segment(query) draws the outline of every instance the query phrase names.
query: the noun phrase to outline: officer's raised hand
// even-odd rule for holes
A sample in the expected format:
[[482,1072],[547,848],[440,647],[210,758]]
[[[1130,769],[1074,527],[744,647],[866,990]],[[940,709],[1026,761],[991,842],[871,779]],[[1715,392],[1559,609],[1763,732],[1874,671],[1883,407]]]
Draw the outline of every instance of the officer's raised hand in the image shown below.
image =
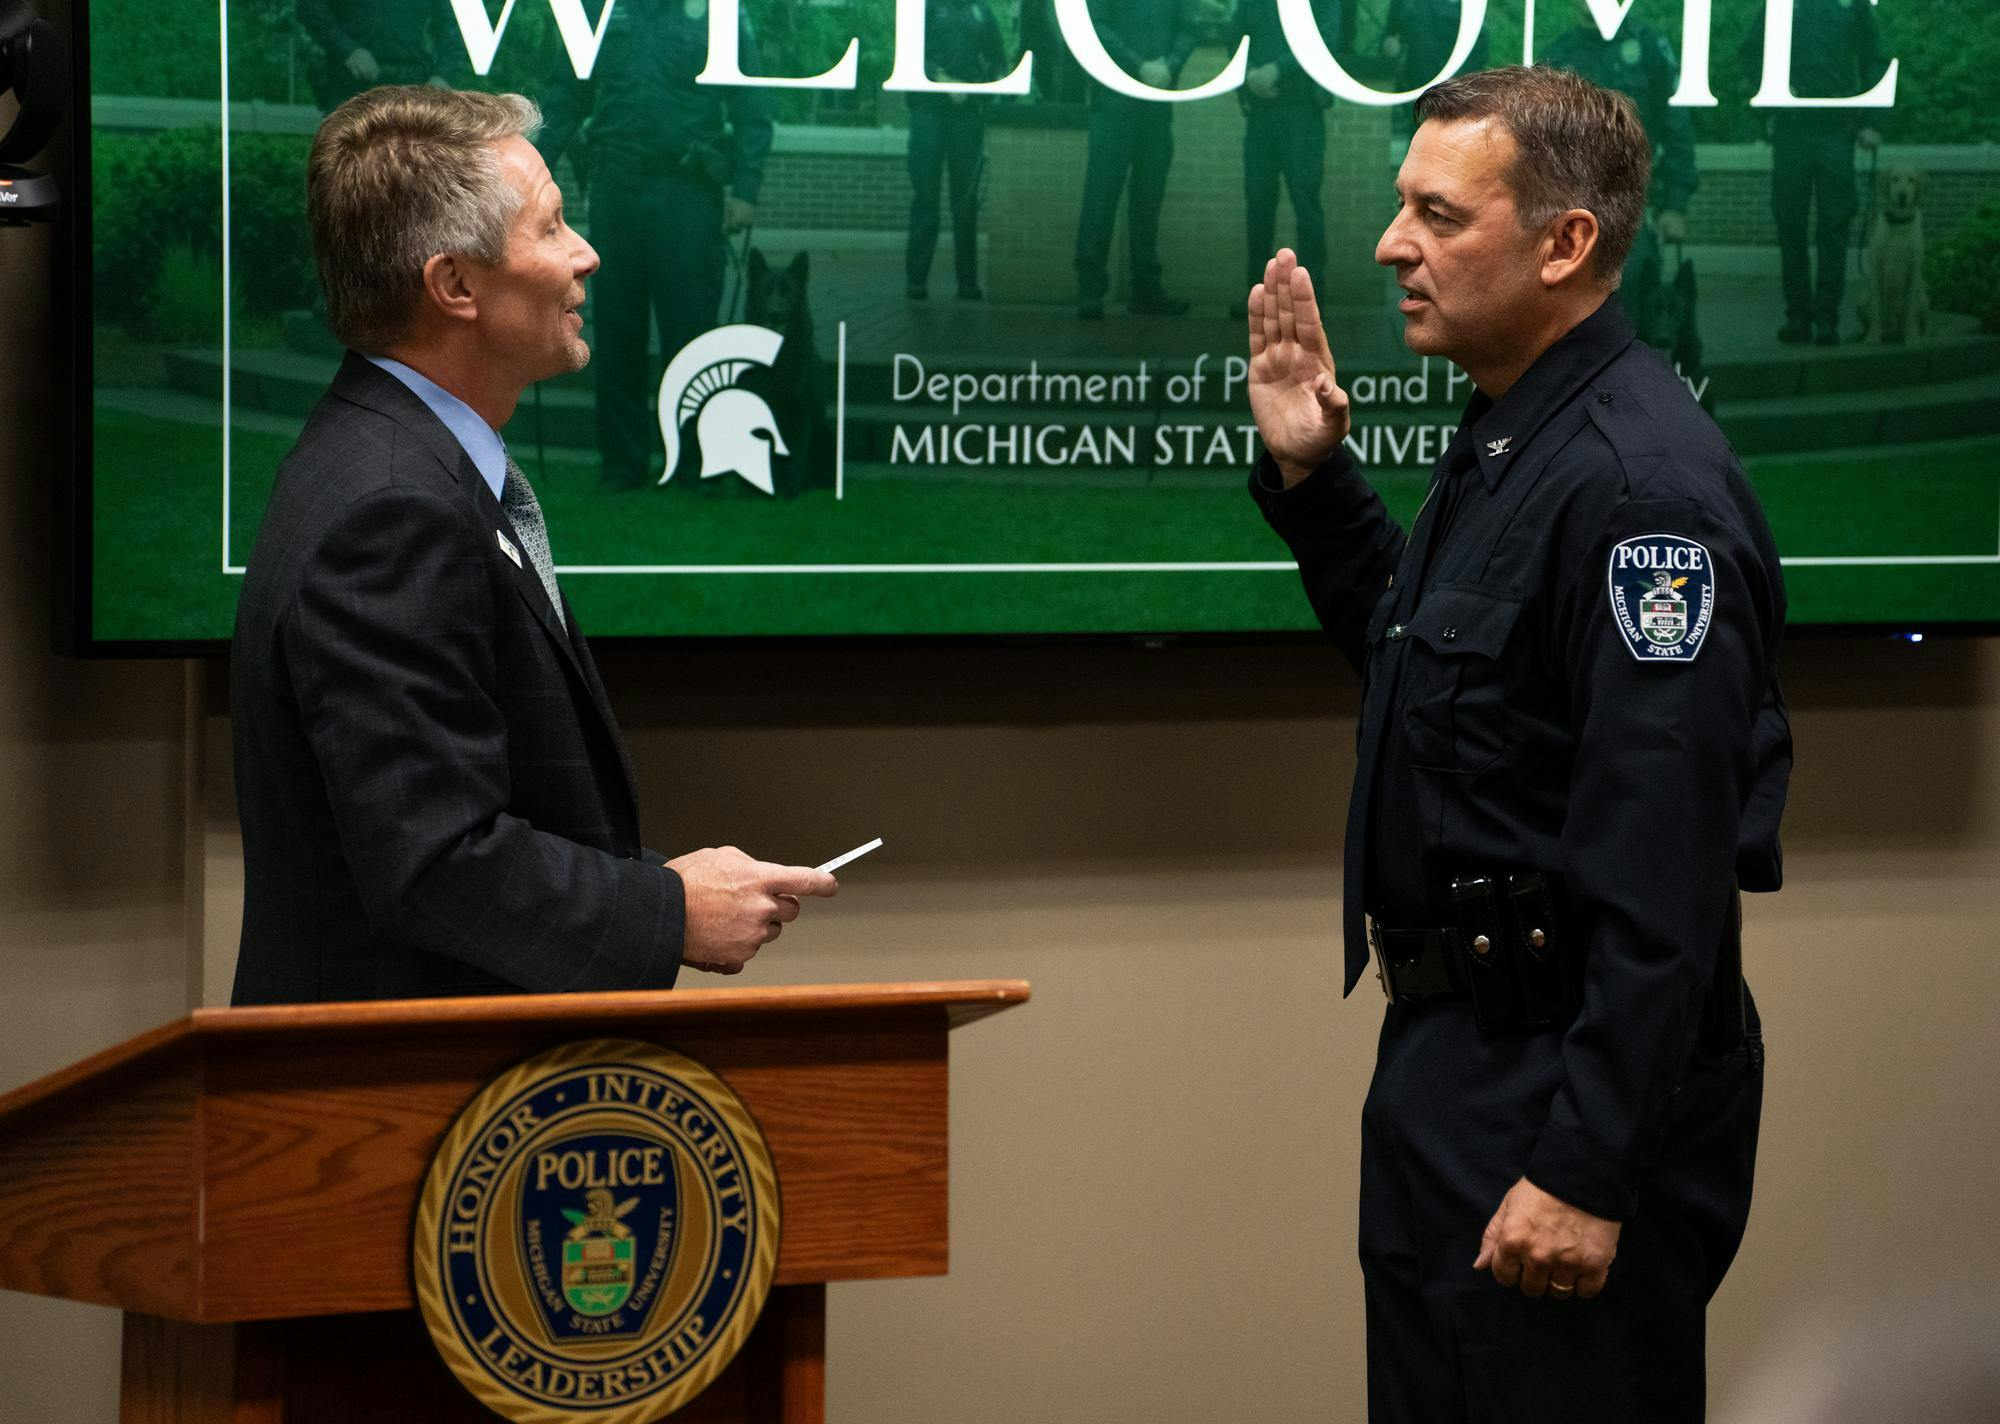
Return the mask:
[[1337,450],[1350,428],[1349,399],[1335,379],[1335,367],[1320,320],[1310,276],[1287,247],[1267,263],[1264,280],[1252,289],[1247,304],[1251,358],[1248,385],[1251,408],[1262,439],[1288,489],[1307,477]]
[[1558,1199],[1522,1177],[1509,1191],[1485,1229],[1474,1270],[1489,1270],[1497,1283],[1531,1297],[1557,1300],[1593,1298],[1604,1288],[1622,1227],[1619,1222],[1597,1217]]

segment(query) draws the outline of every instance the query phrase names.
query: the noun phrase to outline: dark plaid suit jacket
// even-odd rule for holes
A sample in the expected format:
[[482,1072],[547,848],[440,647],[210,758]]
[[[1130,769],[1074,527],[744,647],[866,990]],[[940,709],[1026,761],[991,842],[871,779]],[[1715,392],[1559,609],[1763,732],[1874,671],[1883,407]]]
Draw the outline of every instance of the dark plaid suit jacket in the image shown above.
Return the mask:
[[559,624],[531,565],[508,558],[497,535],[522,543],[474,464],[419,398],[390,374],[351,352],[280,470],[241,588],[230,669],[235,762],[246,871],[244,923],[234,1002],[253,1003],[671,986],[679,966],[683,926],[682,885],[639,841],[634,775],[587,645]]

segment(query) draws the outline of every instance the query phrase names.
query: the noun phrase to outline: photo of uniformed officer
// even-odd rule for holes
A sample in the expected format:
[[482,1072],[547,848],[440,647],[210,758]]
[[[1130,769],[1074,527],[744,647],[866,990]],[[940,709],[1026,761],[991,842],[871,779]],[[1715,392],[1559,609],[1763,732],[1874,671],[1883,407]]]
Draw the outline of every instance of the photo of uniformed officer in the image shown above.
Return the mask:
[[[1245,222],[1247,241],[1246,283],[1254,284],[1274,247],[1281,180],[1295,216],[1297,257],[1310,270],[1323,270],[1326,247],[1326,222],[1321,195],[1326,149],[1326,112],[1332,97],[1303,72],[1283,32],[1275,0],[1238,0],[1233,26],[1250,39],[1246,80],[1238,94],[1245,120],[1243,147]],[[1322,38],[1333,48],[1341,26],[1342,0],[1314,0],[1312,8]],[[1241,318],[1240,305],[1229,314]]]
[[[1772,153],[1771,203],[1780,249],[1785,316],[1776,339],[1788,344],[1838,345],[1850,229],[1858,206],[1854,158],[1856,146],[1873,149],[1882,142],[1865,109],[1841,108],[1784,108],[1771,111],[1768,122]],[[1871,0],[1794,0],[1790,87],[1800,97],[1844,97],[1863,93],[1880,79],[1886,66]],[[1740,66],[1753,93],[1762,70],[1765,15],[1761,7],[1740,54]]]
[[[1086,169],[1074,260],[1078,284],[1078,316],[1088,321],[1103,318],[1109,286],[1108,260],[1120,199],[1130,187],[1126,211],[1131,291],[1129,308],[1134,314],[1177,316],[1189,310],[1187,301],[1171,296],[1164,287],[1158,242],[1162,208],[1173,154],[1173,104],[1132,98],[1091,82]],[[1089,8],[1097,33],[1109,55],[1125,72],[1156,88],[1173,87],[1193,50],[1196,36],[1188,12],[1189,0],[1090,0]]]
[[[1407,92],[1437,81],[1457,39],[1462,10],[1461,0],[1390,0],[1383,24],[1381,53],[1394,64],[1396,90]],[[1483,26],[1459,72],[1477,70],[1485,66],[1487,49],[1486,30]],[[1412,122],[1409,108],[1398,110],[1401,121],[1407,125]]]
[[[909,97],[908,170],[913,189],[906,253],[907,295],[913,299],[927,298],[929,275],[939,234],[941,189],[949,178],[957,294],[961,300],[981,300],[977,253],[980,185],[984,162],[987,96],[918,93]],[[1002,77],[1007,56],[997,20],[987,0],[926,0],[926,76],[940,82],[978,83]]]
[[[295,16],[318,52],[309,64],[309,82],[320,110],[329,112],[347,99],[377,85],[446,83],[446,69],[463,70],[462,48],[449,0],[297,0]],[[456,64],[445,57],[457,53]]]
[[[567,149],[589,177],[590,236],[605,265],[594,296],[596,420],[603,486],[639,487],[657,479],[662,448],[654,399],[662,362],[717,321],[727,263],[726,236],[751,226],[773,133],[766,90],[753,86],[697,86],[708,52],[708,0],[620,0],[610,14],[591,79],[579,80],[564,58],[541,97],[546,122],[536,143],[551,170]],[[761,71],[755,35],[745,17],[739,31],[741,64],[748,74]],[[648,330],[657,332],[659,357],[649,357]]]
[[1464,75],[1426,93],[1376,260],[1395,271],[1408,348],[1455,362],[1476,387],[1411,528],[1398,526],[1344,448],[1352,417],[1309,273],[1281,250],[1249,297],[1250,402],[1264,446],[1250,492],[1290,549],[1317,620],[1363,678],[1358,759],[1344,845],[1345,988],[1351,992],[1374,956],[1388,1003],[1362,1122],[1360,1245],[1366,1305],[1369,1417],[1376,1424],[1511,1421],[1696,1421],[1704,1417],[1705,1312],[1747,1224],[1763,1087],[1761,1024],[1741,973],[1739,890],[1775,891],[1791,743],[1775,668],[1786,603],[1778,555],[1759,503],[1729,445],[1669,366],[1636,335],[1614,292],[1646,206],[1651,147],[1632,100],[1559,68],[1514,68]]
[[1661,300],[1665,265],[1664,245],[1684,244],[1688,235],[1687,211],[1698,184],[1694,133],[1688,109],[1669,104],[1681,77],[1671,37],[1634,15],[1607,41],[1581,0],[1573,0],[1573,23],[1549,48],[1543,61],[1575,72],[1601,86],[1623,92],[1633,100],[1652,147],[1652,183],[1648,212],[1625,263],[1619,295],[1642,340],[1668,350],[1676,334]]

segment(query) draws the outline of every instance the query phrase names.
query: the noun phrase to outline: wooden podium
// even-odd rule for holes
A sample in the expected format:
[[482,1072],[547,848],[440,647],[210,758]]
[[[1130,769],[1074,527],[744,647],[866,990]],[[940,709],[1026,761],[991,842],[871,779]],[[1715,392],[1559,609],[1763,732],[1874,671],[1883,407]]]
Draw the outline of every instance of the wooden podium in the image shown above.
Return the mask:
[[444,1368],[414,1307],[410,1245],[419,1188],[446,1128],[488,1080],[540,1050],[581,1038],[635,1038],[676,1050],[718,1072],[756,1117],[777,1170],[784,1213],[775,1282],[755,1331],[727,1371],[672,1418],[678,1421],[816,1424],[824,1418],[824,1282],[943,1274],[947,1269],[947,1032],[1028,999],[1019,980],[512,997],[201,1010],[0,1098],[0,1288],[118,1307],[125,1312],[121,1424],[437,1424],[494,1419]]

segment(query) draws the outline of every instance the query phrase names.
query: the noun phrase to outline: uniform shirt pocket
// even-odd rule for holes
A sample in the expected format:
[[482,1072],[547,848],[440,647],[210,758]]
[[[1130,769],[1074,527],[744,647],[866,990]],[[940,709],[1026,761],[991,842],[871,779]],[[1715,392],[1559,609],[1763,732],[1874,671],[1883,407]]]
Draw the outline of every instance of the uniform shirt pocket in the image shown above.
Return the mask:
[[1402,705],[1412,766],[1466,774],[1483,770],[1505,755],[1509,748],[1505,669],[1502,658],[1521,611],[1521,599],[1481,587],[1445,585],[1430,591],[1408,623],[1384,634],[1409,639]]

